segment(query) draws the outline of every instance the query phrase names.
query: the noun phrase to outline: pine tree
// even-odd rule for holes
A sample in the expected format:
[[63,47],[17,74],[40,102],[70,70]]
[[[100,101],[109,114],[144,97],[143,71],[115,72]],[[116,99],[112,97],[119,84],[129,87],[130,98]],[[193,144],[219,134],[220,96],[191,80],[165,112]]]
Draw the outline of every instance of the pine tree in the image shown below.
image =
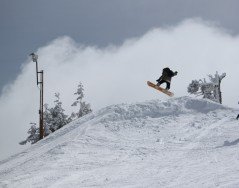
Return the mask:
[[[49,108],[47,104],[44,105],[44,111],[43,115],[44,121],[44,133],[45,137],[59,129],[65,125],[72,121],[64,112],[65,111],[62,107],[62,103],[60,100],[60,95],[59,93],[55,93],[56,100],[54,101],[55,105],[53,108]],[[32,145],[40,140],[39,128],[36,127],[36,123],[31,123],[31,127],[28,131],[29,137],[28,135],[27,139],[19,143],[19,144],[24,145],[28,142],[30,142]]]
[[188,88],[188,92],[191,94],[194,94],[198,92],[200,85],[199,81],[195,80],[191,80],[193,81],[189,84]]
[[84,95],[84,89],[82,83],[79,83],[77,90],[74,94],[75,95],[77,95],[76,101],[70,106],[78,106],[79,104],[79,109],[76,113],[72,113],[71,118],[74,119],[79,118],[91,112],[92,112],[92,110],[89,103],[85,103],[87,102],[83,101]]
[[26,140],[22,141],[18,144],[23,145],[24,145],[28,142],[31,142],[29,143],[33,144],[39,141],[40,139],[40,137],[39,128],[36,127],[36,123],[31,123],[30,122],[31,126],[27,133],[29,134],[29,135]]
[[[44,121],[44,133],[45,137],[52,133],[61,128],[65,125],[69,123],[74,119],[79,118],[91,112],[92,112],[90,105],[90,104],[83,101],[84,95],[84,90],[83,86],[80,82],[77,89],[77,91],[73,94],[77,96],[76,101],[70,106],[79,106],[79,110],[75,113],[72,113],[70,117],[63,112],[65,111],[62,107],[62,103],[60,100],[60,95],[59,93],[55,93],[56,100],[54,102],[55,106],[51,108],[48,107],[48,104],[45,104],[44,107],[43,117]],[[27,139],[19,143],[19,144],[23,145],[29,142],[33,144],[40,140],[39,137],[39,128],[36,127],[36,123],[31,123],[31,127],[28,131],[29,137],[28,135]]]
[[71,120],[72,119],[67,117],[69,116],[65,114],[64,111],[65,111],[62,107],[62,103],[60,100],[60,95],[59,93],[55,93],[56,100],[54,101],[55,105],[53,108],[48,108],[48,105],[46,104],[44,105],[45,109],[44,114],[44,121],[45,135],[49,135],[50,133],[54,132],[70,122]]

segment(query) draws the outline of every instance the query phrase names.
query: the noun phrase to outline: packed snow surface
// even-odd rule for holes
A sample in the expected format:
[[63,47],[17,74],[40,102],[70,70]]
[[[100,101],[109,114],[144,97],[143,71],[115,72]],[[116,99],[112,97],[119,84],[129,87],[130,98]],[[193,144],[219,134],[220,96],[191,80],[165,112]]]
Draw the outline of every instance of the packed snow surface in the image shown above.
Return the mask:
[[57,188],[88,187],[148,187],[152,188],[165,187],[239,187],[239,124],[235,118],[238,112],[227,107],[205,100],[186,97],[168,99],[167,101],[153,100],[141,103],[113,105],[83,117],[73,122],[39,142],[35,144],[25,151],[0,162],[0,187],[14,187],[19,188],[34,187],[53,187]]

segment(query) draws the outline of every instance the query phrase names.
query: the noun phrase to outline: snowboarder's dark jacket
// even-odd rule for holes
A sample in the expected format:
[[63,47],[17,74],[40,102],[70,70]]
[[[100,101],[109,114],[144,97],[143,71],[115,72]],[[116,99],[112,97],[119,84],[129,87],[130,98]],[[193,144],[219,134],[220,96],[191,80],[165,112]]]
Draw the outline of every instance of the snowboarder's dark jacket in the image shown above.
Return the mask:
[[158,82],[162,80],[163,80],[170,83],[171,82],[171,78],[176,75],[177,75],[177,71],[175,72],[174,72],[168,68],[164,68],[162,74],[162,76],[157,80]]

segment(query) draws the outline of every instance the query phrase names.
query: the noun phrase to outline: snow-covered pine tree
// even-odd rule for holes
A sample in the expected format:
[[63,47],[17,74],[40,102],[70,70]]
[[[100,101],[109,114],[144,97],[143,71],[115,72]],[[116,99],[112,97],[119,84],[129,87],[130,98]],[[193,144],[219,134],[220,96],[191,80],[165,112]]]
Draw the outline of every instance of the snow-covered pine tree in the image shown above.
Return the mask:
[[44,135],[45,137],[52,133],[52,131],[50,130],[52,119],[52,115],[50,110],[48,106],[48,104],[44,104],[44,109],[43,116],[44,122],[43,120],[44,128]]
[[221,80],[226,76],[226,72],[221,75],[218,74],[218,72],[213,76],[208,74],[210,82],[207,82],[205,78],[202,80],[200,79],[199,81],[195,80],[192,80],[188,87],[188,93],[198,95],[203,95],[203,98],[206,98],[214,101],[220,103],[222,103],[222,98],[220,84],[221,86]]
[[33,144],[39,141],[40,139],[40,137],[39,128],[36,127],[36,123],[30,123],[31,126],[27,133],[29,134],[29,135],[26,140],[22,141],[18,144],[23,145],[24,145],[28,142],[31,142],[29,143]]
[[80,84],[78,85],[77,90],[74,94],[75,95],[77,95],[76,101],[70,106],[78,106],[79,104],[79,110],[75,113],[73,112],[71,116],[72,119],[80,118],[81,117],[91,112],[92,112],[92,110],[89,103],[85,103],[87,102],[83,101],[84,95],[84,89],[82,83],[78,83]]
[[48,108],[48,105],[46,104],[44,105],[45,109],[44,114],[44,122],[45,136],[49,135],[50,133],[54,132],[70,122],[72,120],[63,112],[65,111],[62,107],[62,103],[60,100],[60,95],[59,93],[55,93],[56,100],[54,101],[55,105],[53,108]]
[[[62,103],[60,100],[60,95],[59,93],[55,93],[56,100],[54,101],[55,105],[53,108],[49,108],[47,103],[44,106],[44,111],[43,115],[44,121],[44,132],[45,136],[47,136],[53,132],[54,132],[62,127],[72,121],[70,117],[63,112],[65,111],[62,107]],[[31,127],[28,131],[29,137],[28,135],[27,139],[19,143],[19,144],[24,145],[28,142],[29,142],[32,144],[33,144],[40,140],[39,133],[39,128],[36,127],[36,123],[31,123]]]
[[[74,119],[81,117],[91,112],[92,112],[90,105],[90,104],[83,101],[84,95],[84,90],[83,86],[80,82],[77,89],[77,91],[73,94],[78,96],[77,97],[76,101],[70,106],[78,106],[79,104],[79,109],[76,113],[72,113],[70,117],[63,112],[65,111],[62,107],[62,103],[60,100],[60,95],[59,93],[55,93],[56,100],[54,101],[55,105],[53,108],[49,108],[47,103],[44,106],[44,111],[43,115],[44,121],[44,132],[45,136],[47,136],[53,132],[54,132],[70,122]],[[39,139],[39,128],[36,127],[36,123],[34,123],[28,131],[29,135],[27,139],[19,143],[19,144],[23,145],[29,142],[33,144],[40,140]]]
[[200,85],[199,81],[195,80],[192,80],[192,81],[189,85],[187,89],[188,89],[188,93],[193,94],[197,93],[199,89]]

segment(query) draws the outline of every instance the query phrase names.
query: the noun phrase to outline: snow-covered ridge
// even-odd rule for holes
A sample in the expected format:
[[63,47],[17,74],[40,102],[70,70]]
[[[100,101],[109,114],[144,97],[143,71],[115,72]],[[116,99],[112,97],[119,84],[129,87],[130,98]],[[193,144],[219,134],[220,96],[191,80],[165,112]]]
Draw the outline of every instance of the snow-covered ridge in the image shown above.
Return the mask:
[[157,118],[165,116],[176,116],[180,114],[191,113],[207,113],[211,111],[223,109],[231,109],[220,104],[204,99],[199,99],[185,96],[164,101],[158,100],[157,99],[139,103],[125,104],[121,104],[113,105],[103,108],[100,110],[92,113],[71,123],[65,127],[59,130],[45,139],[51,139],[69,132],[74,129],[80,127],[80,125],[90,121],[95,123],[93,124],[101,123],[122,121],[125,120],[131,120],[137,118],[146,118],[148,117],[153,118]]
[[71,123],[42,140],[25,151],[0,162],[0,187],[116,187],[221,187],[235,187],[239,185],[238,175],[239,165],[234,165],[239,161],[237,156],[239,132],[237,121],[235,120],[236,112],[228,107],[206,100],[187,97],[180,97],[164,101],[154,100],[139,103],[112,105],[87,115]]
[[97,111],[97,115],[101,117],[106,117],[104,118],[112,121],[115,120],[115,121],[125,119],[125,120],[133,118],[142,118],[147,117],[156,118],[164,116],[170,116],[182,114],[187,113],[199,112],[202,113],[207,113],[214,110],[222,109],[226,109],[226,107],[220,104],[213,102],[209,100],[200,99],[188,97],[179,97],[181,98],[170,99],[166,101],[154,100],[153,100],[146,102],[131,104],[124,104],[114,105],[104,108],[98,112]]

